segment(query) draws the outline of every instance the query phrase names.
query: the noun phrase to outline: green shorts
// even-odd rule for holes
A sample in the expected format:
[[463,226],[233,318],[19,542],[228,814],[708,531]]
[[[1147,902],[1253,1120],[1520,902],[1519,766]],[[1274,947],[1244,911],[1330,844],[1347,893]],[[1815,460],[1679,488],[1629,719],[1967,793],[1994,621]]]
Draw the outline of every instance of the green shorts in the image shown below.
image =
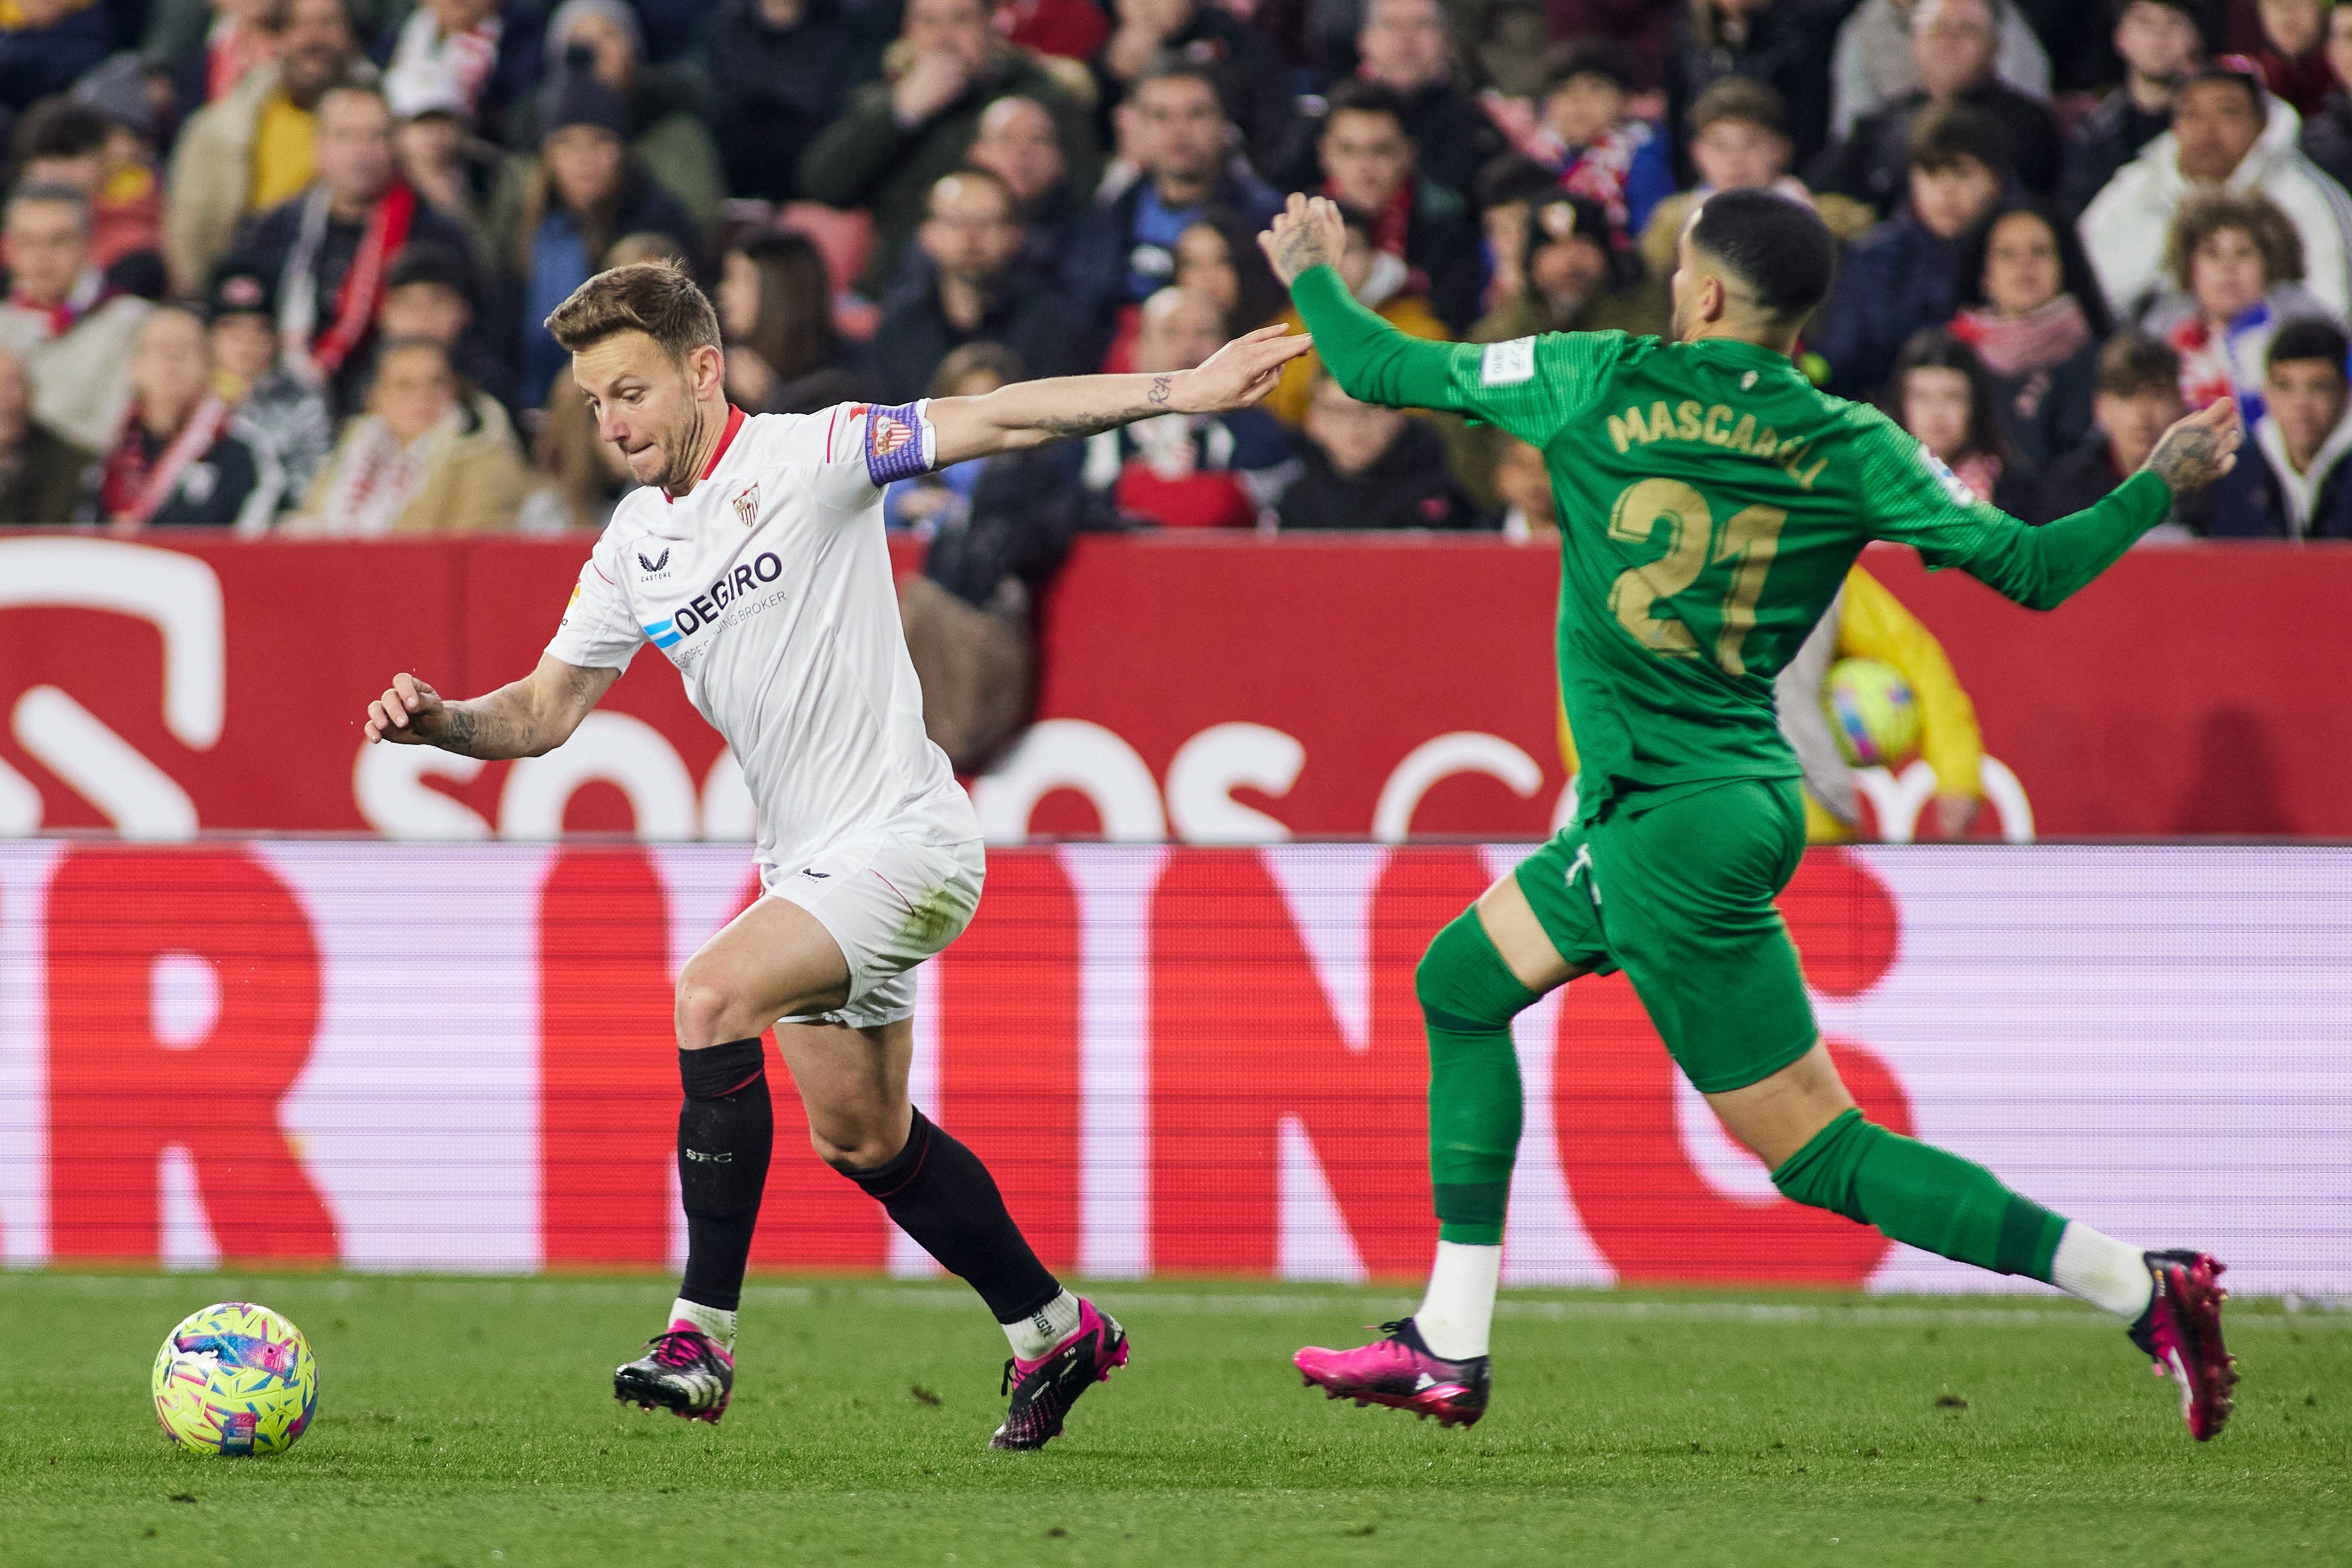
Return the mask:
[[1698,1091],[1716,1093],[1754,1083],[1800,1059],[1818,1035],[1794,946],[1773,899],[1795,873],[1805,844],[1801,788],[1794,779],[1744,779],[1668,794],[1643,809],[1615,804],[1600,820],[1566,829],[1517,867],[1515,877],[1554,946],[1569,963],[1600,974],[1623,969],[1675,1061]]

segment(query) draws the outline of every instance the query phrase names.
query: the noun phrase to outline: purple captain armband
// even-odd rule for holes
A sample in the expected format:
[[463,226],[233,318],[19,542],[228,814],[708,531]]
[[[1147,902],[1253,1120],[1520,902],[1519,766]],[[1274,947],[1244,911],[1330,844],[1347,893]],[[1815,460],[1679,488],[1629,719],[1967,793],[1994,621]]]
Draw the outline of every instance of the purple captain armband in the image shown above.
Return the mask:
[[933,444],[920,402],[892,407],[871,405],[867,408],[864,437],[866,461],[870,481],[877,486],[922,475],[930,470]]

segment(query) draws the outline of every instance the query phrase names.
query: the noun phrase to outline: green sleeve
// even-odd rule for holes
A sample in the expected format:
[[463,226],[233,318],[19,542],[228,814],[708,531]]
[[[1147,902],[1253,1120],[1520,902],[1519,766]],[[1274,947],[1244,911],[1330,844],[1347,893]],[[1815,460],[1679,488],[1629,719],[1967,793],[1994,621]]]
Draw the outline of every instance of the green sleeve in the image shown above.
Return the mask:
[[1319,267],[1302,275],[1293,285],[1293,297],[1320,358],[1344,390],[1361,402],[1461,413],[1493,424],[1535,445],[1545,444],[1589,403],[1602,377],[1631,340],[1621,333],[1550,334],[1486,345],[1432,342],[1404,334],[1355,300],[1332,267]]
[[2019,604],[2036,610],[2051,610],[2092,581],[2170,512],[2172,496],[2163,480],[2146,471],[2136,474],[2094,506],[2035,528],[1979,500],[1917,441],[1890,423],[1869,443],[1864,475],[1878,538],[1914,546],[1932,570],[1956,566]]

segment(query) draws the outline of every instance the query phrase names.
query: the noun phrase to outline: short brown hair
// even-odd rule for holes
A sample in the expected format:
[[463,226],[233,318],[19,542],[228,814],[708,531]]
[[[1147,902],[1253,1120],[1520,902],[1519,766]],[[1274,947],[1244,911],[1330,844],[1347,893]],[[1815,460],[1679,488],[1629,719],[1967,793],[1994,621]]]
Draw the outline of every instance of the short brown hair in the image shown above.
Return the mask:
[[1687,132],[1694,140],[1717,121],[1734,120],[1753,124],[1785,140],[1790,137],[1787,102],[1781,94],[1764,82],[1736,75],[1720,78],[1695,99],[1686,113]]
[[2168,343],[2141,332],[2127,330],[2115,333],[2101,349],[2096,360],[2096,392],[2123,399],[2158,392],[2178,392],[2180,374],[2179,354]]
[[682,364],[696,348],[721,348],[720,325],[713,305],[683,268],[669,261],[656,260],[615,267],[588,278],[545,319],[544,326],[564,350],[575,354],[620,331],[636,330],[652,337],[674,362]]
[[2012,163],[2011,145],[1998,120],[1983,110],[1961,100],[1926,106],[1912,121],[1906,139],[1907,167],[1934,173],[1950,170],[1965,159],[1973,159],[2000,178],[2007,177]]
[[2164,258],[2167,271],[2183,293],[2192,292],[2192,262],[2198,249],[2217,232],[2234,228],[2245,234],[2263,256],[2268,285],[2301,280],[2305,275],[2304,246],[2292,220],[2269,197],[2258,192],[2219,192],[2190,197],[2180,204],[2168,233]]

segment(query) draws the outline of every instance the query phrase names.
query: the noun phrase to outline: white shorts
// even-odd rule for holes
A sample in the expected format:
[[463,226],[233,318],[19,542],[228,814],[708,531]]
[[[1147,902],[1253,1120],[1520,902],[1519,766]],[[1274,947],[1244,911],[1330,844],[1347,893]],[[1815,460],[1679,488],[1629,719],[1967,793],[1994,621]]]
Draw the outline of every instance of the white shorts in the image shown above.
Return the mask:
[[981,897],[985,868],[982,843],[977,840],[944,844],[886,827],[840,841],[801,868],[761,867],[763,894],[793,903],[814,916],[836,942],[847,961],[851,985],[844,1006],[825,1013],[791,1016],[779,1021],[874,1028],[911,1017],[917,994],[916,967],[950,944],[970,924]]

